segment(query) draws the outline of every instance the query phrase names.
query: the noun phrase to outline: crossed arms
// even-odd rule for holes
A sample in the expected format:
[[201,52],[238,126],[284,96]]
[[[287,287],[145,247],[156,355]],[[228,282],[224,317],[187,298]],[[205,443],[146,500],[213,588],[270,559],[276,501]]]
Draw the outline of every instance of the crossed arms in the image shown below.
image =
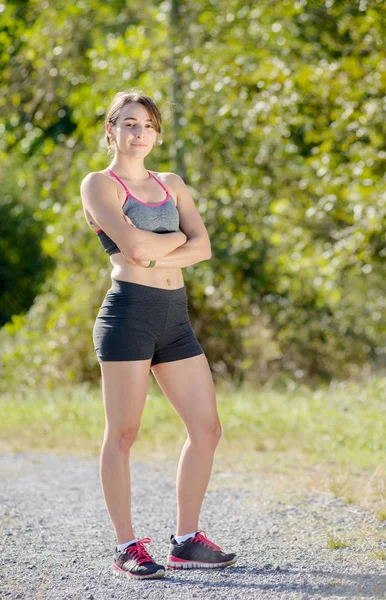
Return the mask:
[[82,182],[81,187],[82,202],[95,221],[117,245],[127,262],[139,266],[147,266],[150,260],[156,260],[155,268],[180,267],[186,267],[211,258],[211,247],[209,237],[202,219],[195,206],[191,194],[181,177],[175,174],[169,174],[173,181],[173,188],[176,192],[181,231],[165,234],[160,234],[144,231],[135,227],[122,211],[115,197],[117,193],[115,185],[109,178],[100,173],[89,173]]

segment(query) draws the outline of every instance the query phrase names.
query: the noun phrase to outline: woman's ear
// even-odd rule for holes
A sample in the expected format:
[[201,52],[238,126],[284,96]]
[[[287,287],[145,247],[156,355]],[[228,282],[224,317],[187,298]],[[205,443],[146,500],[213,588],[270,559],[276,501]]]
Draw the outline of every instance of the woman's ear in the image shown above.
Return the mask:
[[114,137],[113,139],[112,131],[112,127],[110,123],[107,123],[105,127],[106,131],[107,134],[109,138],[113,141]]

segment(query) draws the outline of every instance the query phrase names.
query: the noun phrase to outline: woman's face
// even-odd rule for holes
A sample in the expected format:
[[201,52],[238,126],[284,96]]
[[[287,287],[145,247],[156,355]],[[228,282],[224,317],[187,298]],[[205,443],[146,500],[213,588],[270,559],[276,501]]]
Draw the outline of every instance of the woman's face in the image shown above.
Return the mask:
[[112,139],[115,140],[116,151],[134,157],[144,157],[150,152],[157,138],[157,133],[153,126],[152,121],[145,107],[141,103],[133,102],[126,104],[122,109],[114,127],[107,123],[106,128],[111,134]]

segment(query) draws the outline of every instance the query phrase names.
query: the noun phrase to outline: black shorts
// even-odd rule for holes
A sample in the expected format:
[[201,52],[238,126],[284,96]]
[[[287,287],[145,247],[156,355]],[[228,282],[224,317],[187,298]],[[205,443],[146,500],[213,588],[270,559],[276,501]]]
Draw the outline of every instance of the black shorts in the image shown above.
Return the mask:
[[118,280],[112,280],[112,286],[107,292],[95,321],[93,332],[94,349],[99,362],[108,361],[131,361],[151,359],[151,366],[160,363],[174,361],[202,354],[203,351],[193,331],[188,314],[188,303],[185,287],[171,290]]

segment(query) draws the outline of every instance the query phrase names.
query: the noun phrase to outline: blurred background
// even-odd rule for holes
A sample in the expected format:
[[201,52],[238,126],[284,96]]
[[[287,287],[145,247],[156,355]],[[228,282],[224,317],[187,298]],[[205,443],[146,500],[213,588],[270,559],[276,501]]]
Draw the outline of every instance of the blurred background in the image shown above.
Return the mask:
[[184,269],[192,324],[209,360],[216,382],[225,379],[237,386],[291,379],[315,384],[350,378],[362,379],[385,369],[386,145],[386,5],[384,1],[265,2],[186,0],[133,2],[129,0],[15,1],[0,3],[0,159],[0,259],[1,263],[0,356],[3,388],[53,387],[65,382],[99,382],[100,372],[92,346],[92,326],[110,280],[110,261],[84,220],[79,185],[86,173],[106,168],[110,161],[103,143],[105,111],[116,91],[140,89],[154,98],[163,113],[163,146],[155,148],[145,164],[149,169],[178,172],[189,186],[211,238],[213,259]]

